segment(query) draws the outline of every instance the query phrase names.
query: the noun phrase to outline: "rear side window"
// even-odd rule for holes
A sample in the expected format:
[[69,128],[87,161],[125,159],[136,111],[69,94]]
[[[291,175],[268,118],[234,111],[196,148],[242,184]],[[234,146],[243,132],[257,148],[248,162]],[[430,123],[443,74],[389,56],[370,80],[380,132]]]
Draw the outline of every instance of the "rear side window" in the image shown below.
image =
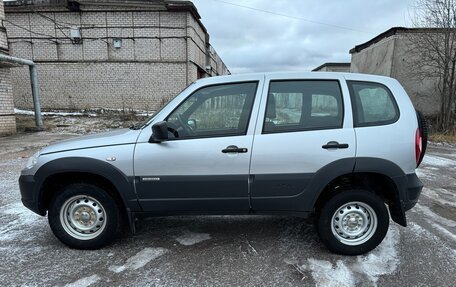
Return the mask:
[[341,128],[343,117],[343,105],[341,91],[338,81],[330,80],[297,80],[295,81],[271,81],[269,89],[263,128],[263,133],[270,133],[324,129]]
[[378,83],[368,82],[348,81],[354,114],[354,121],[355,127],[363,127],[390,124],[396,122],[399,117],[399,111],[396,103],[389,89],[385,86]]

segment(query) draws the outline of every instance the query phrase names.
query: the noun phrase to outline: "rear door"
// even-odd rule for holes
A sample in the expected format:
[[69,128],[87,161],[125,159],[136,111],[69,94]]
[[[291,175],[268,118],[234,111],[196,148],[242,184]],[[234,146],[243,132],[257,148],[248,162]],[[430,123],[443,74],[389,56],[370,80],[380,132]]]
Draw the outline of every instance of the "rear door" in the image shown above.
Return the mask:
[[251,183],[250,189],[252,209],[256,211],[307,211],[311,208],[313,197],[315,193],[309,186],[317,173],[327,166],[329,171],[341,165],[351,171],[355,162],[355,137],[348,89],[343,77],[316,73],[312,73],[302,77],[294,77],[290,79],[287,75],[266,77],[264,90],[255,134],[250,171]]

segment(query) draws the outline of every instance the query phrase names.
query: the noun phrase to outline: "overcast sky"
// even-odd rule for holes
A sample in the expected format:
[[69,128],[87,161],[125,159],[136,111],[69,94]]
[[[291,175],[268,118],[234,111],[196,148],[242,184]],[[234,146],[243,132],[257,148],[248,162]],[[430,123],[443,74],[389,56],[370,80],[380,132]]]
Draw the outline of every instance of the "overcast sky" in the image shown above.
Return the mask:
[[[326,0],[320,1],[296,0],[192,0],[201,15],[202,21],[210,35],[210,41],[232,73],[258,72],[269,71],[308,71],[326,62],[350,62],[349,50],[356,45],[363,43],[394,26],[410,26],[410,16],[413,12],[414,0],[379,0],[375,1],[357,0]],[[224,3],[227,2],[291,16],[291,18],[253,10]],[[323,23],[328,25],[319,24],[315,22]]]

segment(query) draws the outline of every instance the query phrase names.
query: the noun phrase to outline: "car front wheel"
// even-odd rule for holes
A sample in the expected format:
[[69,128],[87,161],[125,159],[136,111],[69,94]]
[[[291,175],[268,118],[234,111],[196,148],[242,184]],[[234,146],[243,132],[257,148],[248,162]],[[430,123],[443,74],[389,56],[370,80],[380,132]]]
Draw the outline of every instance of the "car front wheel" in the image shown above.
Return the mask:
[[104,190],[94,185],[81,183],[83,184],[72,184],[65,187],[51,200],[48,216],[48,220],[51,228],[55,236],[65,244],[73,248],[82,249],[96,249],[104,246],[110,242],[115,236],[118,223],[118,208],[113,198]]

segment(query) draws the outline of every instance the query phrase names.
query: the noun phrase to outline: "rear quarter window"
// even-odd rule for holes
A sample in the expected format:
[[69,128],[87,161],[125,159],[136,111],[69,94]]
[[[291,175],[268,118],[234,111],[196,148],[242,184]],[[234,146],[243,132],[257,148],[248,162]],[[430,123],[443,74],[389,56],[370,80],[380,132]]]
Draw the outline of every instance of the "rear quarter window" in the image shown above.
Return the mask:
[[355,127],[361,127],[383,125],[391,124],[397,121],[399,117],[399,111],[395,100],[390,90],[385,86],[383,84],[371,82],[348,81],[353,109],[354,123]]

